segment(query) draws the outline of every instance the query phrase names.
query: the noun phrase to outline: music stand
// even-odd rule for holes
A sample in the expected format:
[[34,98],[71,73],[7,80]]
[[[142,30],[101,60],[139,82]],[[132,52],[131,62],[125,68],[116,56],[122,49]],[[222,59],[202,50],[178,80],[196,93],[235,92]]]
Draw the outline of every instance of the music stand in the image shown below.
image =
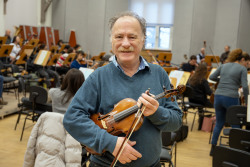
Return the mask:
[[64,59],[63,65],[68,66],[69,66],[74,59],[75,59],[76,53],[70,53],[65,60]]
[[35,59],[34,64],[40,65],[44,67],[46,66],[50,56],[51,52],[46,50],[40,50],[38,54]]
[[95,56],[92,57],[91,60],[96,61],[101,61],[103,56],[104,56],[106,52],[101,52],[99,55]]
[[47,65],[48,66],[52,66],[56,64],[61,54],[54,54],[50,60],[49,61]]
[[29,58],[33,51],[33,48],[28,48],[24,49],[20,55],[20,57],[16,62],[15,64],[17,65],[26,64],[26,62]]
[[52,54],[52,55],[56,53],[58,49],[58,46],[54,45],[52,46],[51,46],[50,50]]
[[7,56],[8,58],[10,54],[14,46],[15,45],[11,45],[3,44],[0,49],[0,57],[3,61],[4,56],[5,58],[5,63],[7,63]]
[[208,66],[212,66],[212,63],[219,63],[220,61],[220,57],[219,56],[211,55],[206,55],[205,58],[205,62],[206,62]]
[[7,37],[5,35],[4,37],[0,37],[0,46],[6,43],[7,39]]
[[170,52],[160,52],[158,55],[157,59],[159,60],[157,61],[161,61],[168,64],[169,66],[170,64],[170,62],[172,58],[172,53]]
[[59,51],[57,52],[60,53],[64,50],[64,49],[66,45],[67,44],[62,44],[62,45]]
[[35,38],[31,39],[28,43],[28,45],[31,45],[35,47],[38,45],[39,41],[39,39],[33,39]]

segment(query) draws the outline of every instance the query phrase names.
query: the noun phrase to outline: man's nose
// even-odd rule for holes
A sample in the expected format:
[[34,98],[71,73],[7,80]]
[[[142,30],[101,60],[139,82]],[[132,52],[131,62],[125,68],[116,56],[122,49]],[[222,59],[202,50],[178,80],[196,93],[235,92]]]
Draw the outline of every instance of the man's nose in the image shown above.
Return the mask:
[[125,37],[122,42],[122,46],[125,47],[129,47],[130,45],[129,39],[126,37]]

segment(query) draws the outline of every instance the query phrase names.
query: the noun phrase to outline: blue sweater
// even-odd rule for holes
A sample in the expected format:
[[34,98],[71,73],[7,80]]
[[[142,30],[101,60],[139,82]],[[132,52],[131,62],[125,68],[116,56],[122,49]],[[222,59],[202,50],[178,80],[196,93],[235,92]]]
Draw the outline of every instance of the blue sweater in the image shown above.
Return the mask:
[[[117,137],[112,135],[101,129],[89,118],[91,114],[97,113],[106,114],[113,110],[114,104],[116,104],[123,99],[130,98],[137,100],[149,87],[150,89],[150,93],[157,95],[163,92],[162,86],[165,85],[166,89],[170,89],[170,82],[167,73],[160,66],[151,64],[143,70],[138,71],[134,76],[130,77],[126,75],[112,63],[109,64],[94,71],[83,84],[74,97],[64,117],[63,123],[65,128],[76,140],[100,153],[104,150],[106,150],[103,156],[92,155],[91,160],[100,164],[103,166],[110,166],[113,159],[112,153],[116,145]],[[161,151],[161,131],[175,131],[181,126],[182,120],[182,114],[176,102],[172,102],[170,98],[163,98],[159,100],[160,107],[153,115],[144,118],[143,124],[139,130],[133,133],[130,139],[132,141],[136,141],[134,148],[142,154],[142,158],[136,160],[124,165],[117,163],[118,166],[145,167],[150,166],[158,161]]]
[[76,61],[78,60],[75,60],[71,63],[70,68],[74,68],[79,69],[81,67],[87,67],[87,64],[80,64]]

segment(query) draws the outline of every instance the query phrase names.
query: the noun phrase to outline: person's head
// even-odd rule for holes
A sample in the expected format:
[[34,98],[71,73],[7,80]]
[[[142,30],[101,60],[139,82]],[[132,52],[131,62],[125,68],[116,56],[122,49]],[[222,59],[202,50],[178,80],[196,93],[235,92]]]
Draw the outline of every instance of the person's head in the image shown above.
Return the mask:
[[238,48],[233,50],[229,53],[227,60],[226,58],[226,62],[234,62],[238,61],[242,59],[242,50]]
[[197,57],[195,55],[191,55],[193,56],[190,56],[189,64],[194,65],[197,63]]
[[61,47],[63,43],[62,39],[61,41],[60,39],[57,44],[57,45]]
[[65,91],[65,94],[62,100],[62,102],[66,103],[74,96],[77,91],[81,86],[85,80],[83,73],[79,70],[74,68],[72,69],[70,69],[66,74],[62,82],[61,89],[61,90]]
[[242,55],[242,57],[240,61],[239,59],[239,64],[240,64],[246,67],[247,68],[249,68],[250,57],[248,53],[247,52],[243,52]]
[[63,50],[65,53],[68,53],[68,49],[71,48],[70,45],[66,45]]
[[68,55],[69,54],[74,52],[74,50],[71,46],[67,51]]
[[47,48],[46,44],[42,43],[42,45],[41,43],[37,50],[38,53],[40,50],[45,50]]
[[205,55],[205,48],[201,48],[200,52],[204,55]]
[[78,44],[76,44],[74,48],[76,52],[81,50],[81,46]]
[[109,24],[110,22],[111,40],[112,46],[112,50],[116,56],[117,58],[118,63],[134,63],[138,61],[139,61],[139,55],[143,47],[146,35],[146,23],[145,19],[132,12],[124,12],[110,19]]
[[14,36],[13,41],[13,43],[18,44],[20,41],[20,37],[18,36]]
[[77,61],[81,61],[84,57],[84,52],[80,50],[81,51],[77,51],[76,57]]
[[229,52],[230,50],[230,46],[228,45],[227,44],[224,48],[225,53],[226,52]]
[[6,36],[10,36],[11,34],[11,32],[8,28],[5,33]]
[[207,67],[206,63],[201,63],[197,66],[199,67],[196,67],[194,74],[191,76],[189,82],[191,86],[194,86],[198,84],[202,84],[201,83],[204,78],[206,78],[207,74]]

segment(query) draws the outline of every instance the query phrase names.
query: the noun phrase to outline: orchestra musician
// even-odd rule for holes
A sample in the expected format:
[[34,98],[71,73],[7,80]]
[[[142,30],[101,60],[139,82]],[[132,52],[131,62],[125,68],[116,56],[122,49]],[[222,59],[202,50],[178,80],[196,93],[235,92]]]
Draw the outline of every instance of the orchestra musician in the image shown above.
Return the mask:
[[213,156],[214,149],[216,145],[221,131],[225,123],[226,112],[229,107],[233,105],[238,105],[240,104],[239,99],[239,95],[238,91],[241,86],[242,86],[245,99],[245,104],[247,104],[248,90],[247,74],[247,70],[246,67],[250,59],[250,57],[248,56],[243,56],[242,54],[242,50],[240,49],[235,49],[229,53],[229,55],[226,61],[228,63],[220,65],[214,73],[210,75],[209,79],[215,81],[219,82],[218,86],[215,92],[214,100],[214,104],[216,116],[216,124],[213,133],[212,141],[212,145],[210,153],[210,156]]
[[[199,64],[194,73],[190,78],[188,82],[188,86],[189,85],[193,88],[192,95],[193,96],[189,97],[189,102],[193,103],[200,104],[205,107],[212,108],[213,106],[207,98],[207,94],[208,95],[210,96],[212,93],[212,91],[209,86],[207,79],[207,67],[206,63],[202,63],[200,64]],[[203,113],[203,107],[199,108],[198,107],[199,117],[199,125],[198,130],[201,130],[201,119],[203,119],[199,116]]]
[[74,68],[79,69],[81,67],[85,67],[86,69],[87,65],[87,60],[85,60],[84,56],[84,52],[81,50],[76,52],[76,56],[75,60],[71,63],[70,68]]
[[123,135],[116,136],[109,133],[95,124],[89,117],[96,113],[105,114],[109,113],[118,102],[126,98],[131,98],[137,100],[138,107],[142,103],[146,108],[144,112],[144,119],[143,124],[138,131],[133,133],[129,141],[124,144],[124,148],[118,160],[117,166],[127,166],[136,167],[160,167],[161,139],[161,131],[175,131],[182,125],[182,114],[176,102],[172,102],[170,98],[164,98],[157,101],[145,91],[150,87],[150,93],[154,94],[158,94],[163,91],[162,86],[164,85],[166,89],[170,89],[170,82],[167,73],[158,65],[147,63],[143,57],[139,55],[144,45],[146,34],[146,21],[135,13],[129,12],[124,12],[110,19],[110,25],[112,49],[115,55],[111,63],[95,70],[85,81],[74,97],[64,117],[63,123],[66,130],[77,140],[82,144],[85,145],[101,155],[91,155],[89,167],[100,167],[109,166],[117,154],[120,147],[124,139]]
[[183,71],[192,72],[193,72],[198,65],[197,62],[197,57],[195,55],[191,55],[193,56],[190,56],[190,60],[186,63],[182,64],[181,68]]
[[10,64],[13,64],[18,58],[18,56],[20,52],[21,48],[19,44],[20,40],[20,37],[18,36],[14,36],[12,44],[11,42],[10,45],[13,45],[13,48],[10,54]]

